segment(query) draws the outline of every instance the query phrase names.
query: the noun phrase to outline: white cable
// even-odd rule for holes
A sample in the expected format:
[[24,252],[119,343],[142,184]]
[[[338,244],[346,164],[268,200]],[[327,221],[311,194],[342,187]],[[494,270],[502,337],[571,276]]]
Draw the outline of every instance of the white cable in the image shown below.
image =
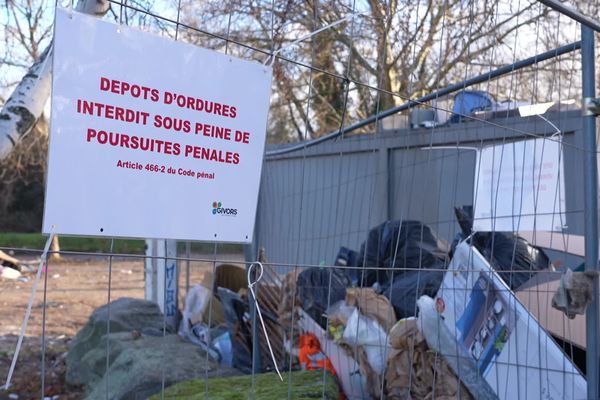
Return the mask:
[[20,351],[22,343],[27,327],[30,316],[33,303],[37,290],[41,276],[42,270],[46,269],[46,264],[47,254],[54,235],[54,233],[50,233],[41,256],[35,281],[31,292],[27,309],[22,323],[20,335],[18,339],[16,349],[10,367],[5,385],[0,388],[4,390],[8,390]]
[[[258,300],[254,292],[253,287],[259,282],[263,275],[263,266],[261,262],[257,261],[250,265],[247,275],[248,287],[251,293],[254,300],[255,306],[262,326],[273,363],[274,367],[282,382],[283,382],[282,376],[278,368],[266,328],[261,312],[258,302]],[[255,265],[260,265],[260,274],[254,282],[251,282],[251,274],[252,270]],[[254,338],[255,341],[259,338]]]
[[540,118],[546,122],[555,129],[555,131],[552,135],[551,138],[553,138],[560,135],[562,140],[562,133],[560,129],[552,122],[541,114],[536,114],[536,116]]

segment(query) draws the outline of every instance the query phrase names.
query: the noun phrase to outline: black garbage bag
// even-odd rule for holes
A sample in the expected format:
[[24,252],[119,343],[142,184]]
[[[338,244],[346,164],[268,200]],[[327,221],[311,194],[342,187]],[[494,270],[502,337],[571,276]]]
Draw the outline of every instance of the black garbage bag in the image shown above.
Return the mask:
[[432,269],[406,272],[398,276],[384,293],[384,296],[388,298],[394,308],[397,318],[400,319],[415,316],[417,311],[416,302],[422,295],[426,295],[430,297],[435,298],[444,277],[446,265],[441,264],[439,269]]
[[343,246],[339,250],[334,265],[339,266],[348,266],[353,267],[357,266],[358,262],[358,256],[359,256],[357,252]]
[[345,299],[346,293],[346,288],[350,286],[350,281],[344,272],[333,268],[321,268],[313,267],[302,271],[298,276],[296,284],[298,294],[303,310],[307,312],[321,327],[326,328],[327,320],[325,313],[328,307],[340,300]]
[[359,260],[359,253],[351,249],[342,246],[339,250],[337,255],[335,259],[334,265],[339,267],[340,272],[347,276],[350,281],[350,286],[354,287],[358,286],[361,279],[358,266]]
[[[367,240],[362,246],[358,258],[358,265],[365,268],[359,271],[358,286],[371,286],[376,282],[383,287],[388,287],[393,278],[403,273],[420,269],[438,268],[447,265],[448,257],[448,251],[447,244],[442,240],[438,238],[436,233],[429,227],[419,221],[406,221],[390,220],[374,228],[369,232]],[[378,270],[373,268],[384,268],[388,270]]]
[[457,244],[464,239],[469,238],[469,242],[484,256],[491,266],[511,289],[515,290],[534,276],[536,271],[548,269],[551,264],[549,258],[542,249],[532,245],[525,239],[512,232],[477,232],[472,235],[472,227],[473,223],[472,208],[459,209],[455,207],[455,212],[461,231],[453,242],[451,252],[453,252]]

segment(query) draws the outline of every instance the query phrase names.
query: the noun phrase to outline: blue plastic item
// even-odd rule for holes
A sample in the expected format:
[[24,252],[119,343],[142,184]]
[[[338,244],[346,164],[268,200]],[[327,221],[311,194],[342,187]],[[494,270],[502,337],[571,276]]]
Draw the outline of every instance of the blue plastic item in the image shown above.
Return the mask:
[[217,349],[220,355],[220,362],[221,366],[229,367],[233,367],[233,352],[231,338],[229,332],[225,332],[225,333],[214,339],[212,343],[212,346]]
[[449,121],[452,123],[459,122],[464,119],[464,116],[472,114],[472,113],[490,108],[496,103],[495,99],[488,93],[484,91],[461,91],[455,95],[453,108],[452,110],[453,114]]

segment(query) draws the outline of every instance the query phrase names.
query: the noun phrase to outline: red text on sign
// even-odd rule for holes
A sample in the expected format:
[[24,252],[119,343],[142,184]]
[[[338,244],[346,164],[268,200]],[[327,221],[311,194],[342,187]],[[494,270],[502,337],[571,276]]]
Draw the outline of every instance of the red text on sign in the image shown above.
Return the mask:
[[237,115],[237,111],[236,107],[220,103],[178,94],[173,92],[164,91],[163,102],[166,104],[174,104],[181,108],[185,108],[226,117],[235,118]]
[[158,89],[150,88],[150,87],[133,84],[123,81],[101,77],[100,80],[100,90],[122,95],[129,95],[135,98],[141,98],[155,102],[159,101],[159,93]]
[[155,115],[154,118],[154,126],[157,128],[162,128],[179,132],[189,133],[191,130],[191,125],[190,121],[171,117],[167,116]]
[[77,112],[86,115],[90,115],[132,123],[146,125],[150,114],[148,112],[135,110],[101,103],[77,99]]

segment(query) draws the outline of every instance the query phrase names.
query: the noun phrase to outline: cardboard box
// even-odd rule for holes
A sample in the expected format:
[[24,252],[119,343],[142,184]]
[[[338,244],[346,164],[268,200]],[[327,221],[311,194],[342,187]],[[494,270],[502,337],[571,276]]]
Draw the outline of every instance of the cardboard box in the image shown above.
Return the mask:
[[456,338],[458,343],[473,357],[480,373],[501,399],[587,399],[586,380],[576,367],[533,316],[522,304],[477,250],[463,242],[457,248],[438,293],[437,304],[445,323]]

